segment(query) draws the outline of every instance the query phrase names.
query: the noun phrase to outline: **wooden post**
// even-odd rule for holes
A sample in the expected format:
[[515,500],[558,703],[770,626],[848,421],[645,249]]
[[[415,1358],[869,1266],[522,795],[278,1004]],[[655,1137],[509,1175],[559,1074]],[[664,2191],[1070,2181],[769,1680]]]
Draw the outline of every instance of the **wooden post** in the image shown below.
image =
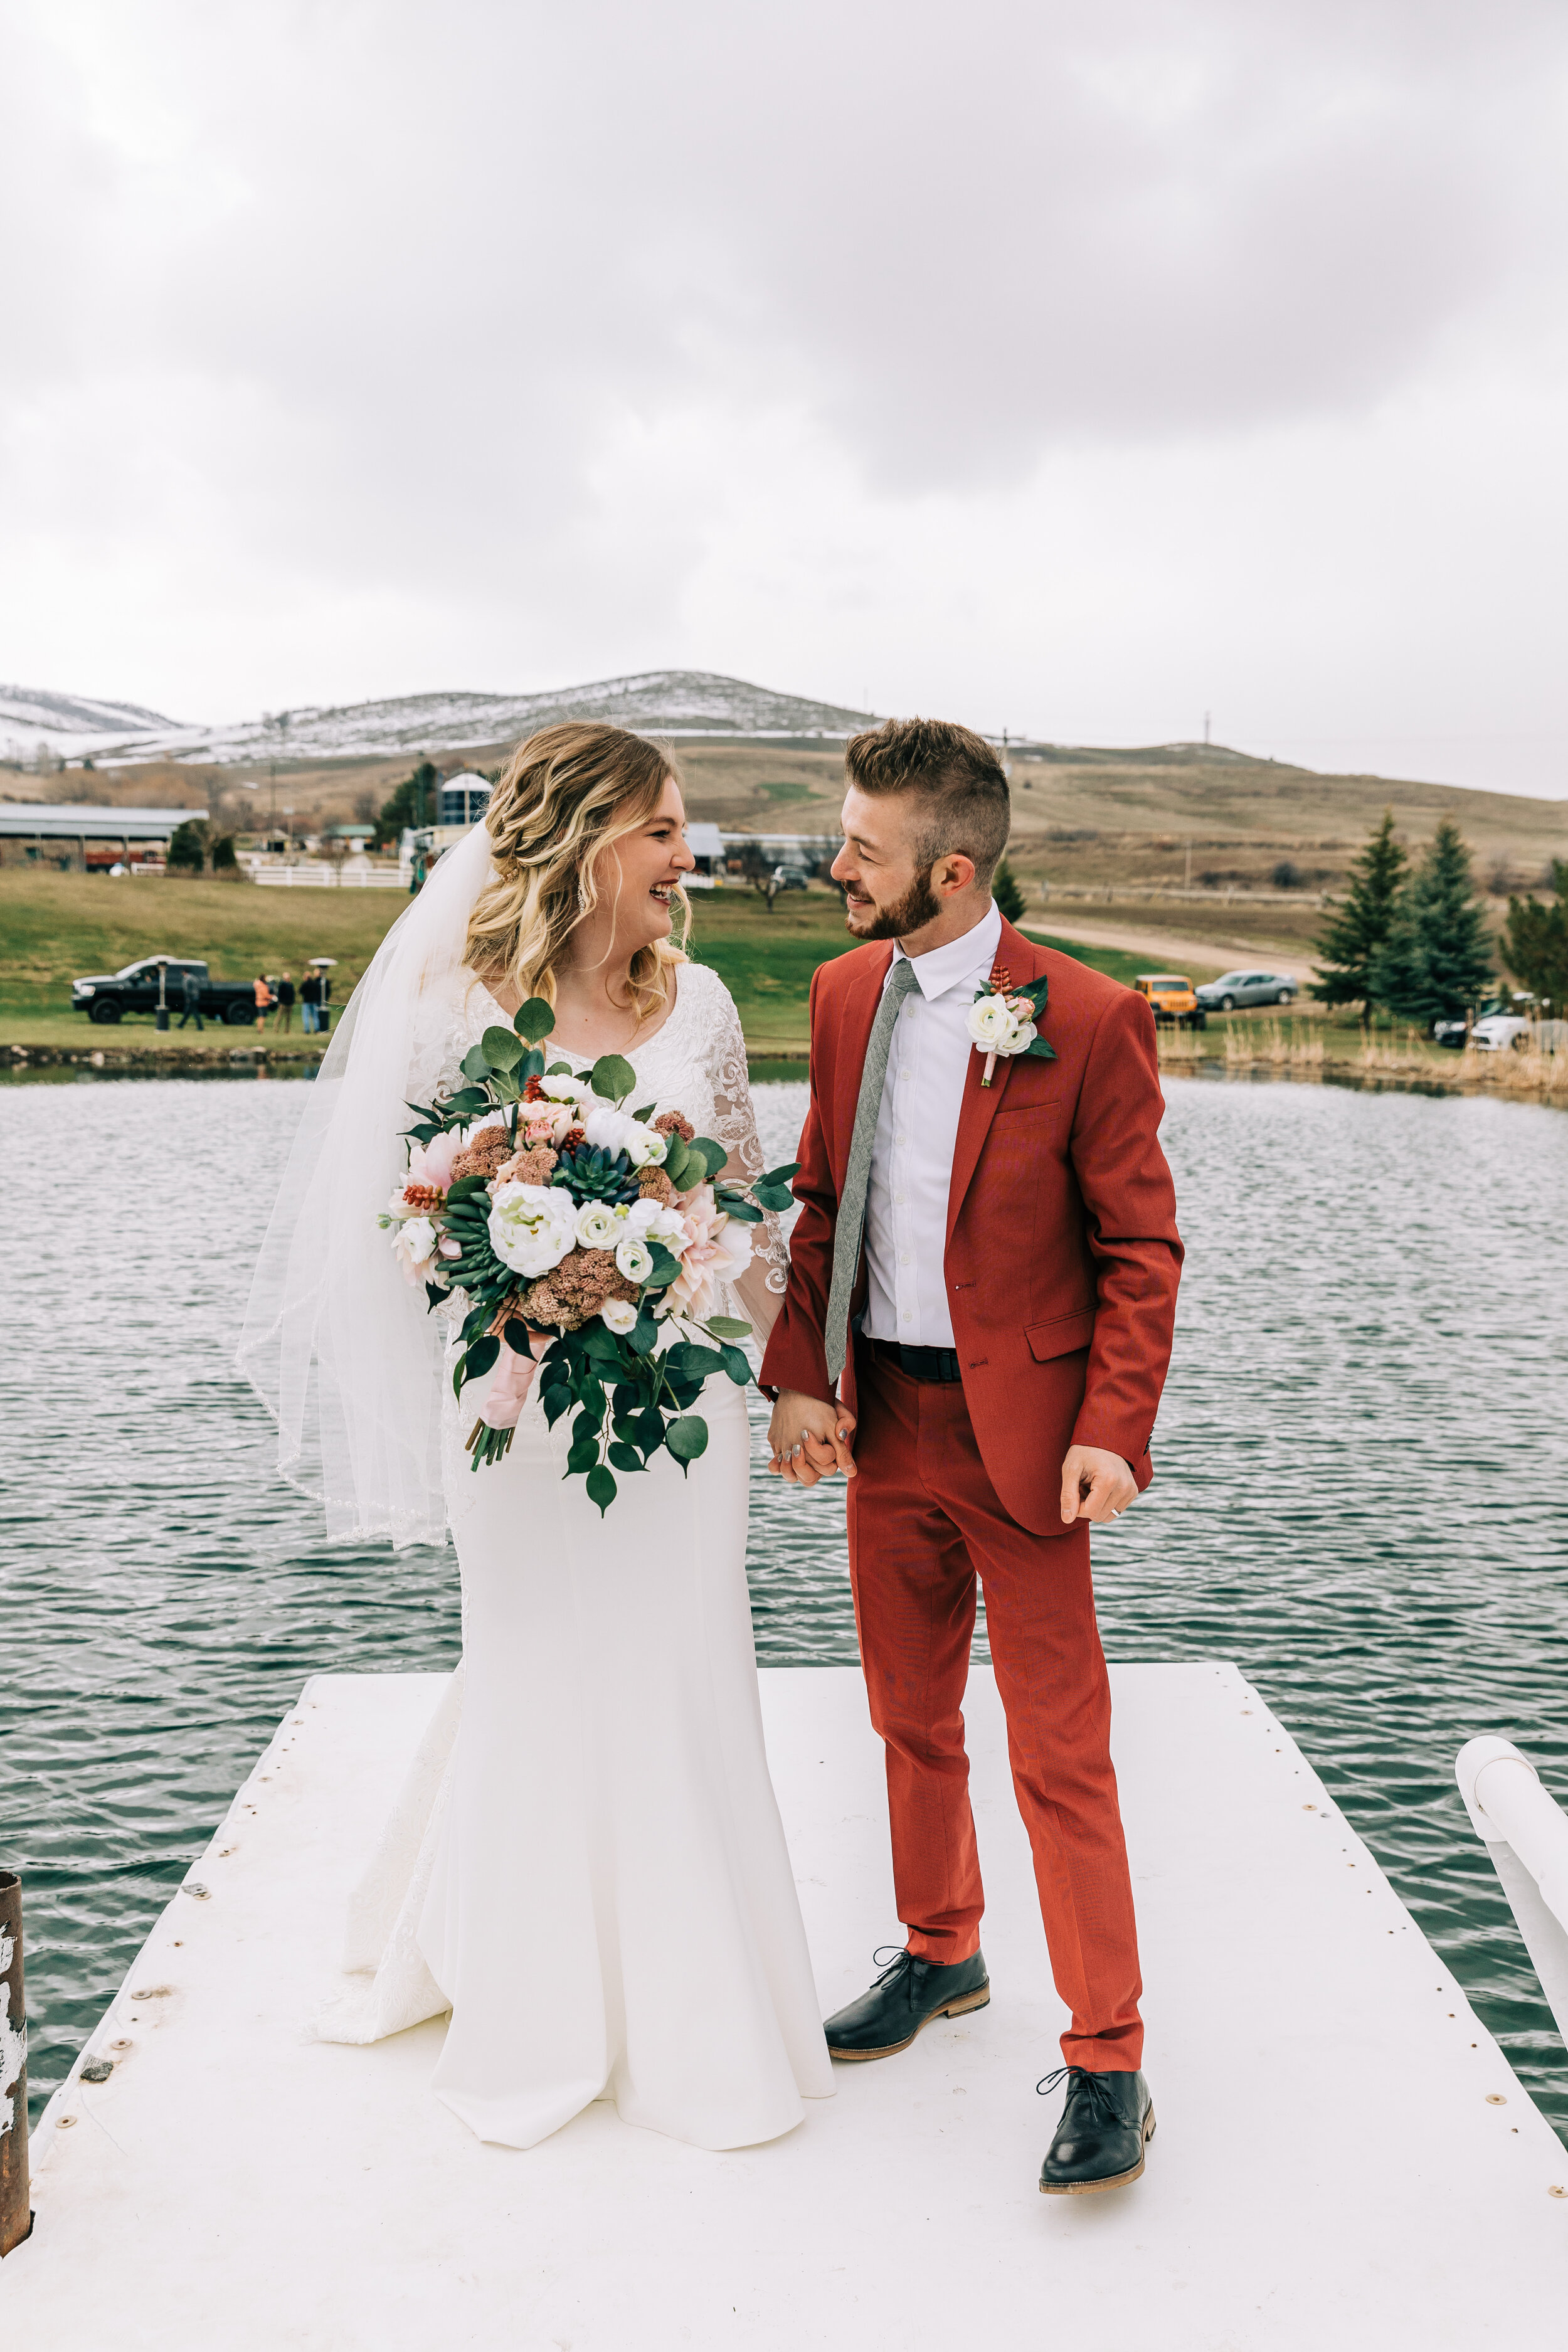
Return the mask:
[[0,2258],[7,2254],[29,2236],[34,2220],[29,2206],[28,2143],[21,1886],[17,1874],[0,1870]]

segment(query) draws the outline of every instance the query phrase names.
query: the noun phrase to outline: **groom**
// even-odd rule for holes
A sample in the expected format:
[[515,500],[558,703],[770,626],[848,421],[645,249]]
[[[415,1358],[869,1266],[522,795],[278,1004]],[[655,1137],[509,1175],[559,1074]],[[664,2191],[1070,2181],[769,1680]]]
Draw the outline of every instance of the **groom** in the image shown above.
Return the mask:
[[[1141,2065],[1140,1978],[1131,1885],[1109,1746],[1110,1698],[1090,1584],[1089,1522],[1115,1519],[1150,1480],[1150,1437],[1170,1352],[1181,1254],[1171,1178],[1157,1139],[1162,1108],[1151,1008],[1134,992],[1026,938],[999,915],[988,886],[1009,834],[1009,785],[993,749],[963,726],[919,719],[889,721],[849,741],[843,849],[833,864],[860,948],[820,967],[812,982],[810,1085],[788,1290],[761,1370],[773,1392],[773,1469],[802,1484],[846,1471],[852,1587],[872,1720],[885,1745],[896,1893],[908,1946],[866,1993],[826,2025],[835,2056],[867,2061],[905,2050],[930,2020],[985,2006],[990,1987],[978,1937],[984,1902],[961,1718],[979,1576],[1018,1804],[1028,1832],[1054,1978],[1072,2019],[1062,2039],[1068,2096],[1039,2184],[1051,2194],[1110,2188],[1139,2176],[1154,2118]],[[1000,1057],[990,1087],[966,1025],[977,992],[998,981],[1015,992],[1043,977],[1050,985],[1038,1029],[1055,1055]]]

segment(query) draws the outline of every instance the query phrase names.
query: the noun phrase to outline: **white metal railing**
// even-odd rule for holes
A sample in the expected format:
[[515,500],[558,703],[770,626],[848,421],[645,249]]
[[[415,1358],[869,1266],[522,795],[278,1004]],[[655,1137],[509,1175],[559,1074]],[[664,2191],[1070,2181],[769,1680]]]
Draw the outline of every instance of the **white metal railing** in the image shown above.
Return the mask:
[[377,887],[408,888],[409,874],[395,867],[336,868],[329,865],[287,865],[269,867],[253,866],[250,877],[258,885],[272,887]]
[[1568,2043],[1568,1817],[1542,1783],[1533,1764],[1511,1743],[1496,1736],[1469,1740],[1456,1759],[1456,1777],[1474,1828],[1486,1844],[1561,2034]]

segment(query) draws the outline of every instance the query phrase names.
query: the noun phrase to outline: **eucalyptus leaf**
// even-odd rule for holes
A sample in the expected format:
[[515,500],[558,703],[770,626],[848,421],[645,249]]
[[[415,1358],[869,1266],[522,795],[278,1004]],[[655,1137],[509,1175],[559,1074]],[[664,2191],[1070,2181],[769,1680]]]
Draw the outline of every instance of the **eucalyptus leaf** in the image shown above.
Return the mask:
[[493,1024],[483,1031],[480,1045],[485,1057],[491,1069],[510,1070],[515,1068],[526,1049],[522,1039],[510,1030]]
[[794,1194],[788,1188],[775,1188],[760,1181],[752,1187],[754,1200],[762,1210],[776,1213],[784,1213],[794,1205]]
[[526,1001],[513,1016],[512,1028],[518,1037],[526,1040],[530,1045],[535,1045],[550,1034],[554,1025],[555,1011],[544,999],[534,997]]
[[763,1209],[738,1196],[724,1194],[720,1203],[728,1214],[742,1223],[757,1223],[762,1221]]
[[752,1376],[750,1363],[742,1351],[726,1343],[720,1351],[724,1370],[732,1382],[742,1388],[749,1386]]
[[600,1056],[588,1075],[595,1094],[617,1105],[631,1092],[636,1084],[636,1073],[631,1064],[622,1056],[613,1054]]
[[729,1156],[728,1148],[712,1138],[698,1136],[688,1148],[691,1153],[703,1160],[707,1177],[711,1179],[722,1169]]
[[653,1262],[652,1270],[647,1279],[648,1286],[657,1289],[663,1289],[677,1279],[680,1272],[680,1262],[656,1239],[647,1244]]
[[638,1121],[646,1123],[651,1118],[657,1108],[657,1101],[651,1101],[634,1110],[631,1116]]
[[574,1076],[569,1062],[557,1061],[549,1065],[544,1074],[552,1076]]
[[757,1182],[771,1187],[787,1187],[800,1170],[801,1163],[796,1161],[780,1165],[764,1172]]
[[589,1360],[598,1365],[619,1362],[620,1354],[619,1339],[601,1322],[589,1326],[584,1337],[584,1349]]
[[1053,1059],[1058,1058],[1054,1048],[1041,1036],[1037,1036],[1026,1050],[1026,1054],[1035,1057]]
[[464,1075],[480,1086],[488,1083],[491,1068],[482,1044],[473,1046],[463,1059],[459,1066]]
[[525,1054],[517,1067],[516,1075],[520,1082],[525,1086],[530,1078],[541,1076],[544,1074],[544,1056],[537,1047],[532,1047]]
[[721,1339],[742,1339],[751,1336],[752,1328],[750,1323],[732,1318],[715,1316],[710,1318],[703,1328],[714,1337]]
[[693,1156],[684,1139],[676,1132],[669,1135],[666,1156],[663,1165],[666,1175],[677,1191],[685,1189],[686,1172]]
[[665,1440],[665,1417],[656,1407],[647,1407],[635,1416],[631,1424],[632,1435],[645,1454],[651,1454]]
[[665,1442],[669,1452],[683,1466],[699,1458],[706,1449],[709,1442],[709,1432],[706,1423],[700,1417],[687,1415],[672,1421],[667,1429]]

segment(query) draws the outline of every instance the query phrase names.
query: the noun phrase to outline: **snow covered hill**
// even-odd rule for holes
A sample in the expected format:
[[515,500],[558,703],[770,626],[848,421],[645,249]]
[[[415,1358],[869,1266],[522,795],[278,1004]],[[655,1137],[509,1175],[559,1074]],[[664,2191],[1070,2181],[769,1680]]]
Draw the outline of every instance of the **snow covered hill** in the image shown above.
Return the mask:
[[672,670],[650,672],[525,696],[447,692],[331,708],[310,707],[218,727],[185,727],[135,708],[11,688],[0,689],[0,749],[10,740],[27,757],[41,740],[59,757],[116,761],[160,756],[228,763],[445,752],[500,744],[559,719],[584,719],[685,737],[843,737],[873,721],[869,715],[712,673]]

